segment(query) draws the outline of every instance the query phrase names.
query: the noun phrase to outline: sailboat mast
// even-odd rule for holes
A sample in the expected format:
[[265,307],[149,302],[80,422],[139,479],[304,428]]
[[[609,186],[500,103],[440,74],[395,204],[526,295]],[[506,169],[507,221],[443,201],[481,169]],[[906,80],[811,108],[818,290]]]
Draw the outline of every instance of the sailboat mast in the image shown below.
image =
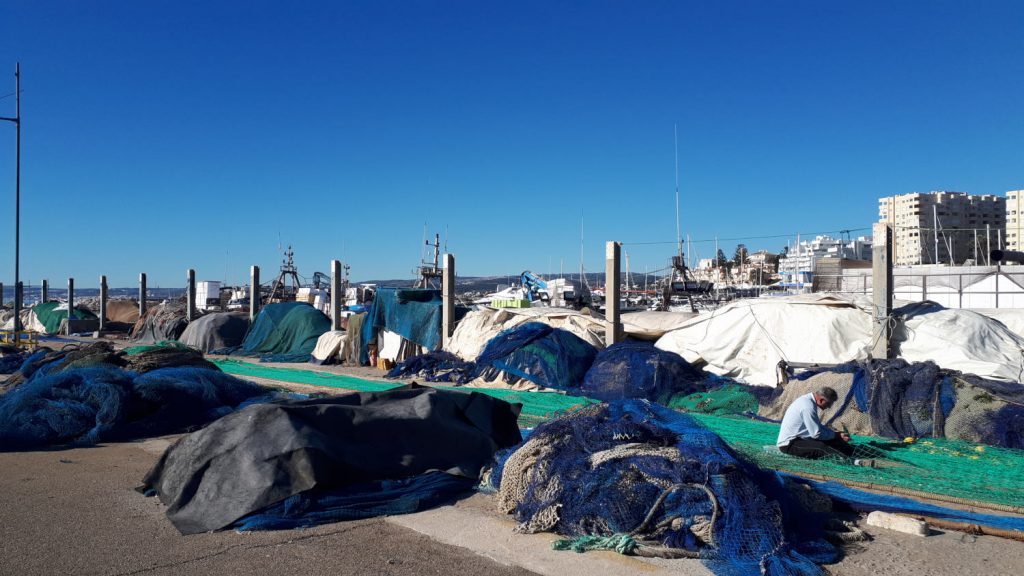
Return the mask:
[[678,256],[682,259],[682,242],[680,222],[680,206],[679,183],[678,143],[678,135],[677,124],[674,124],[674,147],[675,169],[675,209],[676,217],[677,239]]

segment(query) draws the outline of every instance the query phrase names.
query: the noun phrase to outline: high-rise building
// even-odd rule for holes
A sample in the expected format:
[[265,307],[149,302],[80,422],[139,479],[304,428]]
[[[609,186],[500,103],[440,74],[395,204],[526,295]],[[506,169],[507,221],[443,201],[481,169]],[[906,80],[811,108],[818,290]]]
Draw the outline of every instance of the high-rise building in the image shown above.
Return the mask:
[[879,221],[893,225],[894,254],[893,263],[898,266],[921,264],[959,264],[978,255],[980,261],[987,246],[996,247],[996,237],[1006,225],[1007,199],[992,195],[972,195],[961,192],[936,191],[928,193],[909,193],[879,199]]
[[1024,214],[1021,209],[1021,201],[1024,200],[1024,190],[1016,190],[1006,192],[1006,223],[1005,234],[1003,240],[1004,247],[1010,250],[1020,251],[1024,245],[1024,238],[1021,237],[1024,232],[1024,223],[1021,219]]

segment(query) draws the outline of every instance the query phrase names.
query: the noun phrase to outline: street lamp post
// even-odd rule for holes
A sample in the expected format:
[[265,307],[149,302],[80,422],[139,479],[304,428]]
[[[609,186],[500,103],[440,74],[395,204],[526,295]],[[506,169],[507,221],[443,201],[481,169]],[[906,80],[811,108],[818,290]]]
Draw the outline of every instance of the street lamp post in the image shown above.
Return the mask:
[[15,288],[14,307],[14,340],[16,345],[20,339],[21,321],[20,317],[21,305],[19,290],[20,282],[20,134],[21,130],[20,105],[20,63],[17,63],[15,75],[16,79],[16,117],[0,117],[0,119],[15,123],[16,127],[16,196],[15,219],[15,279],[14,284]]

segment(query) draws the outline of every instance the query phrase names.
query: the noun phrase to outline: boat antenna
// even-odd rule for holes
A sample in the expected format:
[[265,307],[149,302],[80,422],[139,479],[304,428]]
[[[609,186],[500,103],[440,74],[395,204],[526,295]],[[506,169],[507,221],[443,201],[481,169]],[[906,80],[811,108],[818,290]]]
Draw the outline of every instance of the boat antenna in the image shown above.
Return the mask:
[[677,235],[677,244],[680,260],[682,256],[682,242],[680,222],[680,206],[679,183],[678,141],[678,135],[677,124],[674,124],[674,146],[675,168],[675,208]]
[[580,274],[581,290],[586,284],[584,277],[584,269],[583,265],[584,251],[584,213],[581,208],[580,240]]

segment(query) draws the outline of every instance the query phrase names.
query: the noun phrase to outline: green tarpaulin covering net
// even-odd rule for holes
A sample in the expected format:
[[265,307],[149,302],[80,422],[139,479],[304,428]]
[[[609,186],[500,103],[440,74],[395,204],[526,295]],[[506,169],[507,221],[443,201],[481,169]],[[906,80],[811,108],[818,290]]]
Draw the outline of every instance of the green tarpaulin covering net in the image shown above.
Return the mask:
[[[46,334],[57,334],[60,329],[61,322],[68,317],[68,312],[67,305],[63,303],[64,309],[58,309],[62,304],[58,302],[46,302],[35,305],[32,310],[38,321],[44,326]],[[73,319],[97,319],[97,316],[91,311],[83,307],[76,306],[73,315]]]

